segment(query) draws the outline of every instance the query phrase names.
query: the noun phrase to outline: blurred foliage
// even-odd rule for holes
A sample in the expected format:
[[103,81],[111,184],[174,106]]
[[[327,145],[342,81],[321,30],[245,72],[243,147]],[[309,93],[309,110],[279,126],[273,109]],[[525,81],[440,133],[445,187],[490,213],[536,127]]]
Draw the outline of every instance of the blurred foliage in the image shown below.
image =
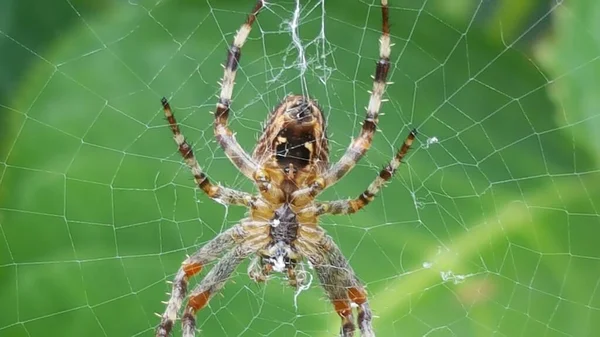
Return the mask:
[[[444,1],[405,1],[394,1],[391,12],[395,60],[380,129],[370,153],[346,179],[324,194],[323,198],[343,198],[360,193],[399,146],[411,126],[420,129],[419,141],[392,183],[368,209],[350,217],[325,217],[323,222],[368,287],[378,336],[595,336],[598,332],[600,305],[596,290],[600,275],[600,250],[594,240],[600,232],[598,152],[596,99],[599,51],[598,6],[592,0],[569,2],[552,11],[559,18],[550,30],[535,34],[529,29],[548,12],[544,1],[501,1],[493,3],[463,0],[453,8]],[[226,48],[250,7],[249,1],[78,1],[8,1],[1,4],[12,13],[0,25],[3,86],[0,101],[0,260],[1,336],[151,336],[170,280],[186,255],[245,215],[241,208],[226,209],[198,193],[172,142],[158,100],[164,95],[170,98],[182,128],[211,179],[249,192],[253,186],[237,173],[212,139],[212,114]],[[360,126],[378,51],[379,8],[355,1],[326,3],[326,41],[317,40],[322,28],[320,6],[303,13],[300,31],[310,64],[306,77],[312,95],[328,112],[333,157],[337,159]],[[197,317],[204,335],[233,336],[336,335],[340,322],[316,283],[297,298],[279,277],[260,287],[247,279],[244,265],[221,293]],[[285,22],[292,17],[294,2],[269,2],[245,46],[235,89],[231,127],[249,152],[268,111],[286,94],[300,91],[296,56]]]
[[557,79],[550,88],[552,97],[560,112],[556,118],[560,126],[569,126],[577,124],[576,128],[570,128],[571,136],[581,147],[588,147],[591,153],[595,153],[598,160],[600,151],[600,136],[598,132],[600,125],[598,114],[600,103],[600,97],[597,90],[600,85],[600,44],[598,32],[600,31],[600,2],[588,0],[578,2],[572,6],[555,12],[556,26],[555,33],[539,46],[536,56],[549,71],[551,76]]

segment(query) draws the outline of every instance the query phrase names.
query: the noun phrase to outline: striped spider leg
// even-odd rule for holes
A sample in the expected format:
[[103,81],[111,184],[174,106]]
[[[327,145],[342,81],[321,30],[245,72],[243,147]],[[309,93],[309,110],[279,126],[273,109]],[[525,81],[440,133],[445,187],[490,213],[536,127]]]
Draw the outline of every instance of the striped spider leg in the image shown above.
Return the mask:
[[338,200],[326,202],[316,203],[316,212],[318,215],[329,214],[353,214],[365,207],[372,201],[377,194],[393,176],[402,162],[403,159],[411,147],[417,132],[414,128],[405,140],[403,144],[396,154],[394,158],[381,170],[379,174],[368,187],[367,189],[356,198],[348,200]]
[[254,179],[258,166],[254,160],[244,151],[235,138],[233,133],[227,126],[236,74],[241,56],[241,50],[250,33],[257,16],[264,5],[263,0],[258,0],[244,23],[237,32],[231,45],[228,50],[227,57],[224,67],[224,73],[221,84],[221,92],[216,106],[215,117],[214,130],[217,141],[227,156],[240,172],[250,179]]
[[355,330],[354,317],[352,311],[354,305],[357,309],[357,323],[362,337],[375,337],[371,321],[373,316],[367,301],[366,291],[341,251],[330,236],[326,234],[324,230],[318,227],[304,227],[299,231],[296,246],[303,256],[307,258],[313,266],[319,279],[321,285],[335,310],[342,320],[340,331],[340,337],[353,337]]
[[382,34],[380,38],[379,60],[376,65],[375,74],[373,78],[373,85],[365,118],[362,124],[360,134],[354,139],[338,162],[331,166],[323,175],[321,179],[317,181],[312,185],[295,193],[294,198],[308,202],[314,198],[324,190],[337,182],[351,170],[370,148],[378,123],[378,118],[381,105],[387,82],[387,77],[390,66],[390,57],[392,45],[390,41],[389,16],[388,0],[381,0],[382,26]]

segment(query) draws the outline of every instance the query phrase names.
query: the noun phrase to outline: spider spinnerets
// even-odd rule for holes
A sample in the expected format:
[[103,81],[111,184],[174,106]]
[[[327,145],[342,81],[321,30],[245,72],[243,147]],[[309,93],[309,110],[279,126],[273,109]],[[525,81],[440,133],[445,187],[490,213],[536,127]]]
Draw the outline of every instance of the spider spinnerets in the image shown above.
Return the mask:
[[[333,185],[352,169],[370,147],[377,126],[379,111],[390,65],[390,43],[387,0],[381,0],[382,24],[379,59],[376,65],[374,80],[367,112],[359,135],[352,142],[339,161],[330,166],[326,125],[322,110],[313,99],[296,95],[289,96],[272,112],[252,155],[247,154],[237,142],[227,124],[234,82],[242,47],[258,14],[264,5],[263,0],[259,0],[237,33],[227,55],[220,96],[216,107],[214,128],[216,139],[230,160],[242,174],[256,183],[259,193],[255,195],[211,183],[200,167],[191,148],[182,134],[166,98],[162,99],[164,111],[180,153],[191,171],[199,188],[211,198],[225,204],[244,206],[249,209],[249,216],[209,241],[183,262],[173,281],[170,296],[156,332],[156,337],[168,337],[185,298],[189,296],[181,318],[184,337],[194,337],[196,328],[195,316],[222,287],[240,263],[254,255],[249,265],[248,276],[256,282],[265,282],[271,272],[285,272],[291,286],[300,287],[306,283],[306,273],[299,267],[304,258],[311,263],[326,294],[342,321],[340,337],[353,337],[355,330],[353,306],[357,309],[356,323],[363,337],[375,337],[371,323],[372,317],[364,287],[333,240],[318,224],[319,216],[326,214],[352,214],[365,207],[396,171],[415,138],[416,130],[411,131],[396,155],[381,171],[363,193],[353,199],[322,202],[314,199],[325,189]],[[214,260],[219,261],[188,295],[189,278],[200,272],[204,266]]]

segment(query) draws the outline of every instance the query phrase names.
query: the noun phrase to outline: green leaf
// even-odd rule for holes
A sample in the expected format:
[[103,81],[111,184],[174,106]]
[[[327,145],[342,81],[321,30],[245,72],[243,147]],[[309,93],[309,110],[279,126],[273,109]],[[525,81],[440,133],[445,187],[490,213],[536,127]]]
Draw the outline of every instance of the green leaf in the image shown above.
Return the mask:
[[557,107],[556,119],[559,124],[568,128],[571,137],[578,147],[587,149],[596,161],[600,160],[600,136],[597,132],[600,128],[600,121],[598,114],[600,103],[600,50],[600,3],[592,0],[571,1],[555,10],[553,28],[554,32],[545,39],[538,47],[536,56],[540,59],[554,80],[550,89],[551,97]]

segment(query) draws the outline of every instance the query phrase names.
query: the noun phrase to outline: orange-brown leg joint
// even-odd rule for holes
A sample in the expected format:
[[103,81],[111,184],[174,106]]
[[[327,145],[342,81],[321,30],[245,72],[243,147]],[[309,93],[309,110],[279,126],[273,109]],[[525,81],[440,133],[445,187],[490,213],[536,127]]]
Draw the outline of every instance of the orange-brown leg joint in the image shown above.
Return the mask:
[[353,213],[355,213],[362,209],[363,208],[368,204],[368,201],[364,202],[366,201],[364,199],[359,197],[359,198],[350,201],[350,206],[351,208]]
[[188,264],[184,264],[183,267],[185,274],[188,278],[200,272],[201,271],[203,266],[199,263],[190,263]]
[[348,301],[346,300],[334,300],[333,303],[335,309],[338,314],[343,320],[348,319],[348,317],[352,315],[352,311]]
[[192,308],[194,312],[196,312],[206,306],[210,297],[210,293],[209,291],[205,291],[197,295],[191,297],[188,302],[188,308]]
[[352,310],[350,304],[348,300],[333,300],[333,304],[337,313],[342,319],[342,326],[343,336],[351,336],[355,328],[352,317]]
[[211,198],[214,198],[218,196],[219,187],[215,186],[211,184],[212,185],[208,188],[203,188],[204,192]]
[[197,184],[210,198],[214,198],[219,189],[218,187],[213,185],[203,172],[198,175],[195,175],[194,177]]
[[367,301],[367,296],[365,291],[361,289],[353,287],[348,290],[348,296],[352,302],[358,304],[356,305],[361,305]]

